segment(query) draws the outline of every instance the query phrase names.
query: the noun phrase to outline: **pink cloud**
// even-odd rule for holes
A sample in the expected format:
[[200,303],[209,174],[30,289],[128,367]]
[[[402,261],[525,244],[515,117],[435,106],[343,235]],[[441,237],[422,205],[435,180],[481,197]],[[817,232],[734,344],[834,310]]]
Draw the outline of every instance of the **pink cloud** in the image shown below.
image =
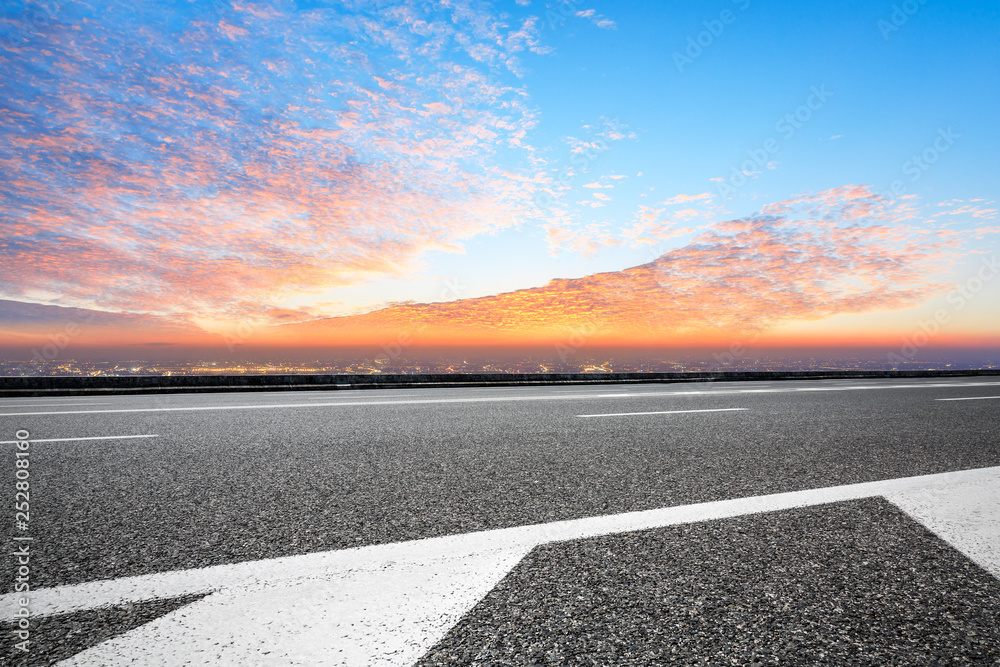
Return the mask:
[[[444,303],[400,305],[360,316],[322,320],[275,332],[274,336],[340,336],[360,342],[373,342],[397,330],[420,331],[422,344],[444,344],[455,341],[500,344],[560,340],[582,322],[600,322],[602,343],[655,342],[662,344],[693,344],[768,329],[784,322],[818,319],[840,314],[908,308],[950,288],[935,278],[957,241],[897,224],[891,208],[865,188],[848,187],[776,203],[747,218],[718,223],[687,244],[638,267],[571,280],[554,280],[542,287],[489,297]],[[597,228],[574,233],[556,228],[548,231],[554,245],[612,242]]]
[[[330,44],[331,63],[316,62],[308,11],[276,21],[271,9],[244,2],[236,19],[194,24],[178,35],[148,31],[122,51],[108,45],[134,36],[103,32],[71,37],[52,35],[51,58],[38,60],[38,68],[52,62],[85,74],[73,79],[60,74],[45,103],[62,129],[49,132],[8,132],[2,135],[0,169],[20,176],[6,185],[6,195],[17,199],[2,247],[6,257],[34,266],[31,272],[8,273],[0,281],[0,296],[108,309],[235,318],[266,310],[289,295],[321,292],[377,274],[399,276],[415,269],[425,252],[460,249],[463,239],[509,227],[525,217],[538,177],[515,183],[495,166],[498,150],[530,154],[522,140],[537,120],[522,91],[468,65],[444,61],[445,50],[433,51],[405,70],[379,67],[345,43]],[[468,49],[483,43],[504,58],[534,47],[538,26],[526,21],[512,30],[482,8],[454,7],[454,23],[422,22],[414,7],[389,7],[379,20],[339,18],[345,29],[358,30],[406,57],[443,36],[469,35]],[[293,69],[281,58],[215,52],[219,45],[264,37],[277,39],[284,49],[303,48],[306,54]],[[31,115],[0,110],[0,126],[18,129]],[[185,59],[173,59],[177,49],[188,49]]]

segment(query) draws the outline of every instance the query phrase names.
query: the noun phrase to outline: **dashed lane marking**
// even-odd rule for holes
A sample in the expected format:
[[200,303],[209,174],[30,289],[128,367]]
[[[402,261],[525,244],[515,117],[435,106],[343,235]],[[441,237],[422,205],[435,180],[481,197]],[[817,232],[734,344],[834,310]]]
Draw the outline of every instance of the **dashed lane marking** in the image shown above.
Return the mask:
[[[170,407],[31,412],[0,413],[0,416],[15,416],[126,413],[240,410],[333,407],[351,406],[488,403],[530,401],[589,400],[604,398],[666,397],[675,396],[714,396],[743,393],[747,390],[730,390],[657,392],[646,393],[581,395],[510,396],[474,397],[436,399],[321,402],[241,405],[185,406]],[[1000,382],[970,383],[959,385],[950,383],[905,385],[891,385],[849,388],[845,387],[833,387],[821,389],[825,391],[943,388],[997,386]],[[765,390],[770,393],[798,392],[797,388]]]
[[979,400],[1000,399],[1000,396],[977,396],[975,397],[946,398],[935,399],[941,401],[949,401],[972,400]]
[[686,410],[643,412],[623,413],[594,414],[586,415],[576,415],[582,418],[607,417],[620,417],[625,416],[648,415],[678,414],[695,413],[720,412],[745,411],[749,408],[722,408],[718,409],[708,409]]
[[[160,436],[156,434],[144,434],[142,435],[124,435],[102,436],[80,437],[59,438],[39,439],[29,438],[28,440],[32,443],[59,442],[82,441],[111,440],[137,439],[144,438],[154,438]],[[15,444],[19,441],[0,441],[0,444]]]

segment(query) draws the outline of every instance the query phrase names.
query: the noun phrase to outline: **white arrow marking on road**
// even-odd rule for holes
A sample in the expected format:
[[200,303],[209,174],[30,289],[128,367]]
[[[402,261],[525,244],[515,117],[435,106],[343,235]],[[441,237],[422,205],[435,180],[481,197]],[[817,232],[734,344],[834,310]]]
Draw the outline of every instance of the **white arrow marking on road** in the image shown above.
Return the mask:
[[1000,579],[1000,472],[991,479],[969,476],[949,482],[938,482],[903,492],[887,493],[885,497],[986,570]]
[[[373,546],[35,590],[30,597],[33,616],[46,616],[126,603],[201,593],[213,593],[141,627],[97,645],[60,664],[81,666],[88,665],[239,664],[410,665],[432,646],[533,547],[553,541],[577,539],[883,495],[996,576],[1000,574],[1000,467],[996,467],[736,499]],[[0,621],[14,618],[18,594],[0,596]]]
[[330,572],[322,576],[285,581],[278,586],[226,589],[149,623],[58,664],[65,666],[107,667],[113,665],[334,665],[355,666],[412,664],[486,594],[530,551],[524,547],[401,563],[379,563],[365,568]]

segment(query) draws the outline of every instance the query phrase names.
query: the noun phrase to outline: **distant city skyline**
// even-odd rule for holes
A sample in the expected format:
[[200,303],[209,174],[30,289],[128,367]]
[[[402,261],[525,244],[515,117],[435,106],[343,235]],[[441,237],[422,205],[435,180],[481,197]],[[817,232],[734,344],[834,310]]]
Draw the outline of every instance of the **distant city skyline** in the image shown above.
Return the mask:
[[431,358],[452,367],[468,356],[525,365],[536,354],[572,366],[598,349],[610,359],[675,353],[709,359],[796,359],[826,349],[879,369],[959,358],[990,365],[1000,351],[999,135],[994,117],[1000,105],[1000,6],[976,2],[811,4],[725,0],[707,5],[676,2],[271,0],[256,2],[134,3],[68,0],[50,6],[18,5],[5,12],[0,31],[4,100],[0,110],[0,261],[0,359],[48,365],[86,360],[234,364],[266,359],[306,361],[352,351],[357,360]]
[[299,374],[337,375],[472,373],[536,373],[695,372],[758,371],[882,371],[926,369],[939,370],[1000,369],[1000,353],[989,356],[974,353],[943,355],[927,354],[911,359],[887,360],[867,352],[853,356],[832,351],[814,356],[763,356],[758,354],[708,353],[676,353],[672,356],[652,353],[628,358],[612,352],[592,354],[585,351],[546,355],[542,353],[488,357],[459,358],[455,355],[433,356],[393,355],[392,350],[368,359],[359,354],[344,358],[290,360],[286,359],[217,361],[208,359],[181,361],[126,360],[122,361],[64,359],[60,360],[0,361],[0,377],[37,376],[105,376],[240,375]]

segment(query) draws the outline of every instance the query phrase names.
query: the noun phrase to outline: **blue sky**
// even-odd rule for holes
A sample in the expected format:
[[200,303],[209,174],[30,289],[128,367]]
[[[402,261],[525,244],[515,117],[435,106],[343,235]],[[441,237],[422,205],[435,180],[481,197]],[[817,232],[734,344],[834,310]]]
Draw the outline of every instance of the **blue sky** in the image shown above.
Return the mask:
[[[867,184],[879,192],[889,192],[894,181],[903,180],[906,194],[916,194],[926,200],[997,198],[999,142],[993,110],[1000,107],[997,34],[1000,10],[985,3],[927,3],[898,26],[893,23],[895,3],[847,2],[843,3],[741,2],[705,3],[659,2],[590,3],[586,6],[616,22],[613,30],[602,30],[589,21],[564,16],[563,7],[584,5],[551,4],[541,37],[554,51],[526,60],[527,71],[520,81],[541,113],[534,142],[554,164],[570,162],[564,136],[585,136],[584,126],[615,118],[638,135],[596,158],[574,185],[605,173],[627,174],[612,203],[596,212],[578,208],[580,220],[622,225],[632,218],[635,205],[686,193],[719,192],[711,178],[726,178],[769,138],[777,139],[781,150],[773,156],[774,165],[718,204],[733,217],[750,214],[767,203],[851,183]],[[648,248],[607,248],[589,257],[569,252],[551,258],[537,227],[469,243],[467,258],[442,257],[435,265],[446,272],[469,274],[468,263],[489,262],[503,246],[503,262],[520,255],[518,288],[536,284],[545,276],[581,276],[650,260]],[[916,182],[903,165],[932,145],[940,128],[951,129],[959,138]],[[833,96],[787,139],[776,124],[806,102],[814,85],[830,91]],[[717,24],[723,11],[731,11],[731,20],[692,61],[679,68],[674,54],[688,55],[689,41]],[[503,263],[499,261],[478,280],[471,276],[465,281],[483,285],[476,294],[496,290]],[[534,3],[519,10],[524,16],[540,9]],[[669,248],[683,241],[673,239],[653,247]]]
[[[616,275],[634,266],[686,257],[672,275],[714,308],[742,302],[735,273],[720,296],[713,267],[750,248],[744,278],[774,270],[775,247],[816,264],[837,256],[842,275],[814,276],[808,289],[791,281],[780,295],[827,290],[842,297],[868,279],[868,307],[852,296],[842,313],[787,307],[774,322],[792,327],[841,315],[864,327],[905,330],[996,248],[1000,139],[997,130],[1000,8],[995,3],[893,2],[572,2],[441,0],[84,3],[5,4],[0,25],[6,103],[0,116],[1,191],[7,235],[1,257],[34,268],[0,280],[0,298],[33,304],[172,318],[214,331],[248,318],[277,324],[360,313],[403,302],[453,301],[545,287],[552,279]],[[1000,330],[991,310],[980,304],[968,333]],[[864,243],[832,231],[830,225],[867,229]],[[773,225],[764,236],[732,221],[754,219]],[[902,271],[918,246],[937,253]],[[805,244],[818,224],[826,244]],[[875,292],[907,295],[892,303],[874,298]]]

